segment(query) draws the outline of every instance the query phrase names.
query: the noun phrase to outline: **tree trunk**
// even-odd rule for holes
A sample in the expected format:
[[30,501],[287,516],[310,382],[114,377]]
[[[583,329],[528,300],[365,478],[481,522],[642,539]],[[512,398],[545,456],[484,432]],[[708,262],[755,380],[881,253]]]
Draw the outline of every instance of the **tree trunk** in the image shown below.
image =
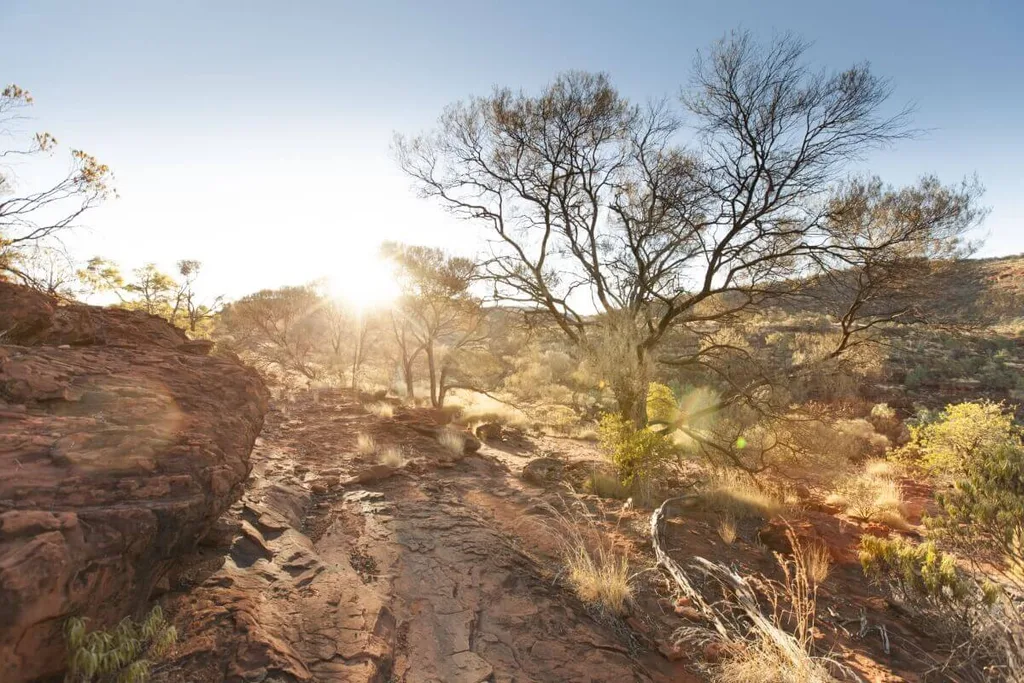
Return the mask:
[[407,398],[411,399],[415,399],[414,392],[413,360],[403,360],[402,364]]
[[645,382],[642,386],[646,387],[641,391],[636,385],[614,389],[613,393],[618,404],[620,416],[632,422],[637,429],[644,428],[647,424],[646,389],[650,382]]
[[430,387],[430,391],[431,405],[436,408],[439,407],[437,385],[437,372],[434,353],[433,342],[431,341],[426,345],[425,350],[427,359]]
[[446,368],[442,367],[440,374],[440,378],[439,382],[437,408],[444,408],[444,402],[448,388],[446,381],[447,377]]
[[612,389],[622,417],[631,421],[638,430],[647,426],[647,399],[650,383],[645,354],[642,349],[637,349],[637,362],[635,366],[627,370],[628,374],[620,379],[617,385],[613,385]]

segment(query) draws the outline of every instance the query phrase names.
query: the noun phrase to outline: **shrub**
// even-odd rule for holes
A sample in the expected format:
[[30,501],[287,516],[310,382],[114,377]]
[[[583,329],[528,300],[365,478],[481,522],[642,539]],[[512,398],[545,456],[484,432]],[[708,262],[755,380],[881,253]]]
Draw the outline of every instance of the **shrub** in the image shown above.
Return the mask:
[[910,602],[923,601],[936,604],[962,602],[969,594],[969,584],[958,571],[953,557],[938,550],[933,542],[915,544],[902,537],[884,538],[866,535],[861,538],[859,557],[865,575],[874,581],[888,584],[904,599]]
[[664,436],[645,428],[637,429],[632,422],[618,415],[609,413],[602,418],[599,427],[599,439],[603,449],[609,454],[618,471],[621,480],[625,486],[631,487],[654,480],[668,460],[672,457],[673,448],[671,442]]
[[872,418],[883,420],[891,420],[896,418],[896,412],[886,403],[880,403],[873,406],[870,414]]
[[1014,425],[1012,412],[1001,403],[984,400],[949,405],[935,418],[926,414],[920,422],[910,427],[911,441],[896,453],[896,457],[916,463],[935,476],[947,479],[962,477],[968,473],[970,463],[1005,446],[1019,447],[1021,442],[1021,429]]
[[67,680],[76,683],[142,683],[150,679],[150,672],[153,662],[162,658],[176,641],[177,635],[175,628],[167,623],[159,606],[155,606],[140,624],[126,617],[111,632],[99,630],[88,632],[84,618],[70,618],[65,628],[69,655]]
[[828,497],[827,502],[844,507],[847,514],[859,519],[885,522],[896,528],[904,528],[908,526],[902,515],[903,502],[901,485],[896,480],[888,476],[888,470],[876,461],[870,461],[865,468],[865,472],[847,478],[840,483],[836,492]]
[[535,431],[560,436],[570,436],[580,424],[580,417],[573,409],[565,405],[547,404],[533,407],[529,410],[530,425]]
[[647,418],[650,423],[661,424],[670,424],[674,422],[678,414],[677,400],[670,386],[658,383],[651,383],[649,387],[646,402]]
[[1019,580],[1020,587],[1024,589],[1024,448],[1021,444],[1005,443],[990,449],[975,450],[972,458],[962,464],[966,474],[955,483],[954,487],[936,496],[943,514],[928,521],[930,525],[946,542],[954,544],[968,556],[973,558],[992,553],[1004,560],[1012,578]]
[[929,371],[924,367],[916,367],[906,374],[905,385],[907,389],[918,389],[929,377]]
[[969,641],[970,647],[953,647],[958,660],[954,665],[972,673],[981,671],[994,680],[1024,680],[1024,616],[1017,601],[1024,592],[1024,450],[1019,431],[1001,405],[981,402],[948,407],[936,420],[924,420],[915,428],[914,455],[951,479],[951,487],[937,495],[940,514],[926,520],[927,526],[944,546],[954,549],[973,570],[969,573],[958,568],[952,557],[939,551],[934,542],[914,545],[902,539],[862,539],[861,561],[869,576],[883,578],[910,602],[930,611],[929,620],[954,634],[956,646]]

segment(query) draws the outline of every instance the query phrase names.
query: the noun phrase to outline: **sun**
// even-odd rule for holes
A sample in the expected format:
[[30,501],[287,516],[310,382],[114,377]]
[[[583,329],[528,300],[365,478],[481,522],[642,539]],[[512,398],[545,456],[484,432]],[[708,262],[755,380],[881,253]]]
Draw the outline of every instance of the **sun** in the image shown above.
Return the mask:
[[328,289],[332,296],[361,311],[371,310],[386,307],[399,295],[400,291],[392,264],[373,255],[363,257],[352,257],[327,278]]

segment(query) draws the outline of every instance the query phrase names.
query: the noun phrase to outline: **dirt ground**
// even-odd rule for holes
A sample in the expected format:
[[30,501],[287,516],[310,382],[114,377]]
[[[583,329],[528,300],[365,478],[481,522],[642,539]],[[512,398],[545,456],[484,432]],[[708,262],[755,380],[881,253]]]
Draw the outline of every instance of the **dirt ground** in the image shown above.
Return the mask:
[[[571,497],[565,483],[577,484],[600,459],[594,444],[566,439],[521,436],[482,446],[477,453],[455,457],[430,436],[430,413],[397,407],[391,419],[369,414],[350,393],[321,391],[274,404],[253,456],[253,472],[245,495],[220,522],[179,574],[168,578],[158,599],[180,632],[171,660],[154,670],[156,681],[339,681],[479,683],[486,681],[703,681],[715,652],[673,645],[673,632],[688,624],[686,610],[677,610],[671,582],[655,567],[648,528],[650,511],[581,494],[578,498],[615,546],[630,553],[636,598],[625,616],[612,616],[583,604],[565,584],[558,553],[565,521],[552,511]],[[940,657],[929,637],[864,580],[854,552],[861,534],[883,532],[844,518],[821,503],[807,499],[788,521],[799,535],[826,543],[834,563],[822,590],[818,621],[820,646],[870,681],[920,680]],[[726,545],[716,533],[717,517],[698,510],[673,517],[666,528],[669,554],[685,566],[694,554],[728,563],[742,573],[778,573],[772,550],[784,550],[784,524],[749,520],[740,523],[736,541]],[[379,447],[398,446],[406,459],[398,468],[356,453],[357,434],[373,435]],[[538,477],[529,462],[552,463]]]

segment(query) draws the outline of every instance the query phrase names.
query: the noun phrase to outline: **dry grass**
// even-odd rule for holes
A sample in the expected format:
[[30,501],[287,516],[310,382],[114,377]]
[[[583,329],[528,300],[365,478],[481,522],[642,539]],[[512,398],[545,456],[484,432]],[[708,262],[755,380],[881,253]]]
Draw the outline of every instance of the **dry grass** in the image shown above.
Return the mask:
[[567,503],[563,500],[564,511],[546,504],[551,521],[540,522],[540,526],[559,544],[564,568],[563,575],[566,583],[586,605],[617,616],[624,613],[633,596],[628,549],[618,548],[614,538],[605,532],[580,499],[574,498]]
[[826,666],[827,661],[812,655],[818,586],[827,578],[831,560],[826,547],[820,544],[802,542],[790,527],[786,532],[794,554],[789,558],[777,553],[775,557],[784,576],[781,582],[762,582],[759,587],[773,609],[770,618],[753,618],[746,647],[736,648],[715,673],[713,680],[722,682],[829,683],[835,680]]
[[453,455],[460,456],[464,454],[466,438],[461,432],[451,429],[442,429],[437,436],[437,441],[442,447]]
[[364,433],[360,433],[357,435],[356,448],[357,454],[364,456],[372,455],[377,452],[377,445],[373,437]]
[[895,528],[905,528],[909,526],[903,515],[903,499],[901,485],[897,480],[888,475],[889,470],[874,462],[869,462],[864,473],[850,477],[840,484],[837,491],[828,496],[826,503],[843,507],[848,515],[858,519],[883,522]]
[[825,581],[831,568],[831,556],[827,548],[824,544],[816,542],[802,544],[794,548],[794,555],[796,560],[801,566],[808,577],[815,585],[819,585]]
[[895,473],[895,469],[892,463],[886,460],[880,459],[873,459],[866,462],[864,471],[867,475],[875,477],[892,477]]
[[390,467],[399,468],[404,464],[405,460],[402,450],[396,446],[389,446],[380,451],[378,457],[378,461],[382,464]]
[[717,528],[718,534],[722,541],[728,545],[734,543],[737,537],[737,520],[727,513],[719,521]]
[[466,390],[456,390],[451,393],[448,402],[454,407],[459,407],[458,421],[463,424],[470,425],[477,425],[487,423],[496,423],[505,426],[524,426],[528,421],[528,416],[521,410],[513,406],[482,394]]
[[707,506],[737,520],[758,517],[771,518],[777,515],[785,509],[785,502],[766,489],[760,489],[750,480],[731,473],[724,473],[715,476],[701,495]]
[[581,600],[589,604],[597,605],[614,614],[622,614],[632,596],[628,556],[624,553],[620,554],[607,550],[603,545],[599,545],[596,551],[592,551],[581,541],[570,545],[562,555],[566,565],[567,580]]
[[821,662],[797,651],[790,651],[780,648],[772,638],[763,638],[751,645],[737,649],[736,654],[726,659],[713,673],[712,680],[716,683],[834,683],[835,679]]
[[914,525],[909,522],[899,510],[882,510],[874,515],[872,519],[895,530],[902,531],[910,531],[914,529]]
[[391,404],[384,402],[376,402],[374,403],[364,404],[363,407],[367,412],[383,419],[391,419],[394,415],[394,408]]
[[757,576],[743,576],[722,562],[712,562],[697,556],[691,558],[690,569],[700,574],[697,581],[691,580],[681,566],[675,566],[672,574],[681,592],[706,621],[702,626],[682,626],[673,636],[677,647],[716,641],[722,644],[724,659],[713,666],[710,679],[720,683],[746,682],[751,683],[831,683],[839,673],[857,680],[845,665],[837,660],[814,654],[814,640],[818,585],[828,576],[829,557],[824,547],[804,542],[789,527],[787,537],[793,550],[793,556],[774,554],[783,576],[780,582]]

